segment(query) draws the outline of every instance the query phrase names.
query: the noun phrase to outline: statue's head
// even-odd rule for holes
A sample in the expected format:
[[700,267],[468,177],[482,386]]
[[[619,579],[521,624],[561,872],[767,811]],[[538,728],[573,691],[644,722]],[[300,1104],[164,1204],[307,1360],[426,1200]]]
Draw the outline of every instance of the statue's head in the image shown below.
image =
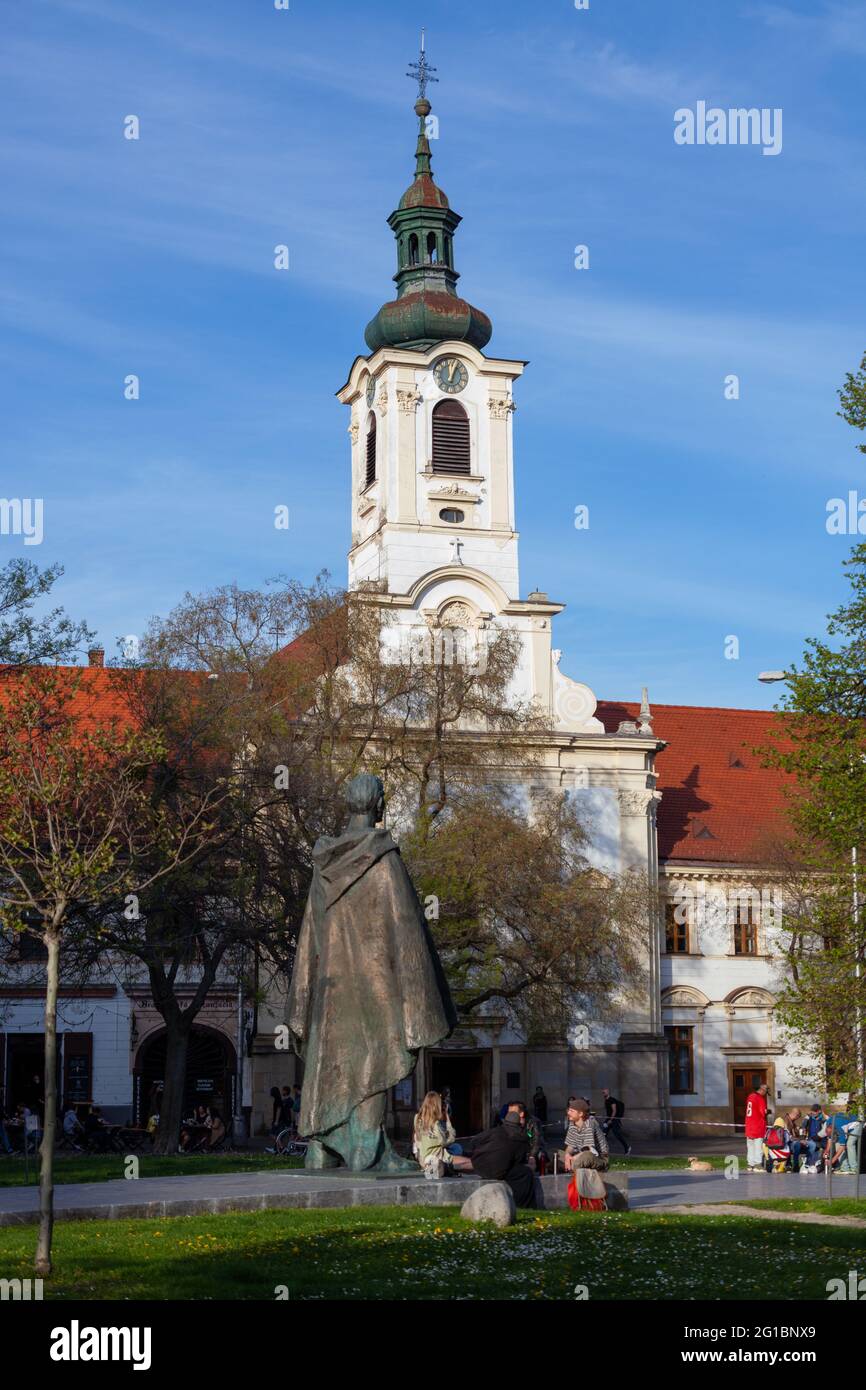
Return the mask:
[[365,822],[372,826],[383,820],[385,800],[383,783],[380,778],[372,774],[364,773],[356,776],[346,783],[344,793],[345,799],[353,821],[357,823]]

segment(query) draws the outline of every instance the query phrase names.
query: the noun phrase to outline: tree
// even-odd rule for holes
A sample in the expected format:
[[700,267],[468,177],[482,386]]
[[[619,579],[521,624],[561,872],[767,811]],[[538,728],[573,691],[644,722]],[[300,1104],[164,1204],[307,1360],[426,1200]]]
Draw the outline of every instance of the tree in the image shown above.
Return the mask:
[[506,697],[517,649],[510,632],[491,632],[481,661],[455,661],[451,645],[439,643],[434,661],[393,639],[400,636],[373,594],[351,595],[332,587],[324,574],[310,586],[281,578],[259,591],[227,585],[200,595],[187,595],[168,616],[149,625],[138,661],[117,672],[124,703],[142,726],[159,729],[167,752],[164,788],[177,803],[194,796],[215,776],[228,789],[209,843],[181,869],[159,879],[133,921],[103,909],[101,942],[132,978],[144,968],[166,1029],[167,1062],[156,1149],[169,1152],[178,1141],[188,1038],[208,993],[231,965],[248,997],[258,981],[288,974],[311,875],[313,846],[319,835],[341,831],[345,817],[342,789],[347,779],[364,768],[381,772],[388,784],[392,815],[406,828],[419,821],[432,827],[459,787],[503,762],[506,743],[515,757],[520,728],[539,729],[534,712],[511,705]]
[[53,1160],[56,1129],[57,1003],[63,938],[85,911],[103,903],[116,910],[147,890],[161,873],[191,857],[202,835],[207,835],[207,808],[178,835],[153,795],[154,777],[164,758],[158,734],[135,726],[126,713],[107,703],[96,672],[36,666],[20,670],[0,688],[0,892],[6,929],[39,937],[46,951],[45,1042],[45,1103],[40,1175],[40,1218],[35,1267],[41,1277],[50,1274],[53,1221]]
[[[188,594],[166,619],[151,622],[138,659],[110,672],[123,704],[143,727],[159,730],[164,756],[153,794],[169,824],[185,825],[205,797],[219,789],[218,811],[195,854],[169,870],[155,871],[171,846],[171,836],[153,847],[153,880],[134,917],[116,913],[110,904],[96,905],[101,945],[131,984],[146,971],[154,1003],[165,1024],[167,1056],[155,1152],[175,1151],[182,1115],[187,1052],[192,1029],[212,988],[230,972],[248,998],[261,971],[272,974],[289,967],[311,872],[310,850],[319,833],[335,826],[338,786],[351,769],[352,747],[337,747],[338,715],[332,699],[321,722],[299,720],[298,712],[315,709],[321,686],[334,679],[343,660],[340,598],[319,582],[308,588],[286,582],[258,592],[228,585],[198,596]],[[282,641],[303,636],[289,658],[277,654]]]
[[[764,750],[767,763],[790,773],[794,781],[789,803],[793,837],[783,856],[787,861],[785,927],[790,978],[779,1003],[779,1016],[833,1088],[858,1094],[861,1114],[864,1110],[864,1043],[866,912],[862,906],[866,837],[866,545],[859,544],[845,561],[851,596],[828,618],[827,639],[808,639],[802,662],[789,671],[773,747]],[[856,374],[848,374],[840,392],[841,416],[858,431],[866,431],[866,355]]]
[[29,665],[69,661],[94,636],[85,624],[76,622],[66,616],[62,609],[55,608],[38,620],[33,613],[34,605],[48,594],[63,573],[62,566],[51,566],[40,572],[32,562],[16,558],[0,570],[0,668],[15,668]]
[[572,802],[558,792],[534,797],[530,807],[510,789],[487,785],[458,795],[433,825],[421,818],[401,846],[430,919],[430,925],[462,1016],[479,1020],[491,1004],[529,1036],[565,1034],[574,1018],[602,1015],[616,997],[620,1004],[643,978],[642,948],[645,943],[648,899],[647,881],[636,873],[615,881],[593,868],[587,858],[588,826]]

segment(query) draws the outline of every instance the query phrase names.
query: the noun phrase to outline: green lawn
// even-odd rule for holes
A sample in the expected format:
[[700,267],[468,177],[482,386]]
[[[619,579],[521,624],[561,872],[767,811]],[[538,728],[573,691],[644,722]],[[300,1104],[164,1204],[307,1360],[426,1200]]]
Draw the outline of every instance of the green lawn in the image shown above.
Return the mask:
[[866,1221],[866,1198],[855,1199],[846,1197],[833,1198],[831,1201],[824,1198],[800,1198],[792,1199],[778,1198],[756,1199],[736,1203],[739,1205],[779,1211],[810,1212],[833,1215],[862,1217]]
[[[292,1299],[443,1299],[574,1300],[577,1286],[585,1286],[590,1300],[727,1299],[765,1300],[779,1297],[779,1283],[769,1272],[784,1270],[784,1294],[788,1299],[826,1299],[827,1281],[866,1267],[866,1232],[754,1220],[737,1216],[687,1217],[640,1213],[611,1214],[521,1213],[517,1226],[504,1231],[463,1222],[456,1207],[320,1209],[167,1219],[161,1221],[59,1222],[54,1230],[55,1275],[46,1283],[46,1299],[195,1299],[272,1300],[283,1285]],[[31,1276],[35,1227],[0,1228],[0,1271],[5,1278]]]
[[[159,1157],[148,1154],[139,1154],[139,1177],[173,1176],[179,1174],[202,1174],[216,1172],[277,1171],[281,1169],[303,1167],[303,1160],[295,1158],[281,1158],[263,1153],[242,1151],[212,1155],[194,1154]],[[77,1155],[62,1154],[55,1155],[55,1180],[58,1184],[95,1182],[124,1177],[124,1155]],[[685,1158],[677,1156],[612,1158],[611,1171],[675,1170],[685,1171],[687,1164]],[[25,1185],[24,1158],[0,1156],[0,1187]],[[35,1185],[38,1175],[38,1163],[32,1158],[29,1162],[29,1184]],[[723,1155],[705,1156],[715,1169],[723,1169],[725,1160]]]
[[[136,1155],[139,1161],[139,1178],[250,1171],[277,1171],[303,1166],[303,1159],[272,1156],[261,1152],[238,1152],[208,1155],[200,1154],[166,1156]],[[126,1158],[119,1154],[73,1156],[56,1155],[54,1169],[56,1184],[96,1182],[124,1178]],[[25,1185],[24,1159],[4,1157],[0,1159],[0,1188]],[[31,1159],[29,1163],[29,1183],[34,1186],[38,1179],[38,1162]]]

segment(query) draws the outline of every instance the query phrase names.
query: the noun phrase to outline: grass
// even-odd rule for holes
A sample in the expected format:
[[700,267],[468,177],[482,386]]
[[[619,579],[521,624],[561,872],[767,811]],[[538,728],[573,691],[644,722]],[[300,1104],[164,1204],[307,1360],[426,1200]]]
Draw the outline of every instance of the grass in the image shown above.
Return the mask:
[[[457,1208],[370,1208],[292,1210],[141,1221],[58,1223],[54,1236],[55,1274],[46,1282],[45,1299],[274,1300],[280,1288],[293,1300],[574,1300],[581,1285],[591,1300],[778,1299],[779,1285],[767,1272],[783,1268],[786,1299],[827,1299],[827,1282],[866,1266],[866,1232],[730,1216],[696,1217],[643,1213],[604,1214],[520,1213],[517,1225],[503,1231],[462,1221]],[[0,1227],[0,1277],[31,1277],[35,1227]]]
[[[257,1171],[274,1172],[303,1166],[303,1159],[268,1155],[262,1152],[231,1152],[231,1153],[160,1156],[149,1154],[135,1155],[139,1162],[139,1178],[166,1176]],[[99,1182],[125,1178],[126,1156],[119,1154],[69,1156],[57,1154],[55,1158],[54,1173],[56,1184]],[[0,1188],[26,1185],[23,1158],[0,1158]],[[29,1185],[35,1185],[38,1180],[38,1160],[31,1159],[29,1163]]]
[[[304,1166],[301,1159],[272,1156],[259,1151],[239,1151],[212,1155],[197,1154],[165,1156],[138,1154],[140,1177],[172,1176],[176,1175],[260,1171],[276,1171]],[[70,1155],[59,1152],[55,1157],[55,1180],[57,1184],[98,1182],[124,1177],[125,1156],[120,1154],[94,1155]],[[686,1171],[687,1163],[683,1156],[613,1157],[610,1171]],[[0,1188],[26,1185],[23,1158],[0,1156]],[[35,1185],[38,1178],[38,1162],[31,1157],[29,1164],[29,1185]],[[704,1158],[720,1171],[724,1168],[725,1155],[708,1155]]]
[[831,1215],[860,1217],[866,1220],[866,1198],[857,1199],[844,1197],[834,1198],[830,1200],[823,1198],[778,1198],[756,1199],[740,1202],[737,1205],[784,1212],[810,1212]]

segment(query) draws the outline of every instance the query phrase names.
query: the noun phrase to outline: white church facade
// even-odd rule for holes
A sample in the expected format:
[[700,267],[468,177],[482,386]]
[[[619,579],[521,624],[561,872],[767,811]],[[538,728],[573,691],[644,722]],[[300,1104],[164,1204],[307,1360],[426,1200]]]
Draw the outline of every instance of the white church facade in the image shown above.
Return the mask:
[[552,627],[563,606],[537,591],[521,596],[513,419],[526,362],[486,355],[491,321],[458,294],[453,247],[458,218],[433,178],[427,127],[430,105],[423,93],[415,108],[419,123],[415,178],[389,219],[398,247],[397,298],[381,308],[366,330],[368,354],[357,357],[337,398],[348,408],[351,449],[350,588],[371,592],[410,644],[443,627],[467,631],[466,651],[477,651],[489,627],[513,629],[521,645],[512,695],[535,703],[549,722],[541,757],[525,773],[527,783],[568,793],[585,805],[598,865],[612,874],[637,869],[661,892],[647,912],[643,1002],[612,1020],[577,1022],[571,1037],[529,1045],[496,1020],[459,1032],[437,1056],[423,1058],[415,1087],[447,1084],[467,1097],[464,1115],[482,1122],[504,1100],[528,1096],[541,1084],[555,1107],[576,1091],[597,1100],[605,1084],[625,1100],[631,1118],[671,1132],[694,1133],[700,1124],[731,1134],[757,1077],[766,1079],[777,1102],[802,1104],[812,1099],[796,1090],[772,1019],[780,978],[773,921],[750,889],[760,865],[750,857],[782,800],[777,776],[760,767],[751,751],[773,719],[762,712],[658,708],[598,700],[588,684],[564,674]]

